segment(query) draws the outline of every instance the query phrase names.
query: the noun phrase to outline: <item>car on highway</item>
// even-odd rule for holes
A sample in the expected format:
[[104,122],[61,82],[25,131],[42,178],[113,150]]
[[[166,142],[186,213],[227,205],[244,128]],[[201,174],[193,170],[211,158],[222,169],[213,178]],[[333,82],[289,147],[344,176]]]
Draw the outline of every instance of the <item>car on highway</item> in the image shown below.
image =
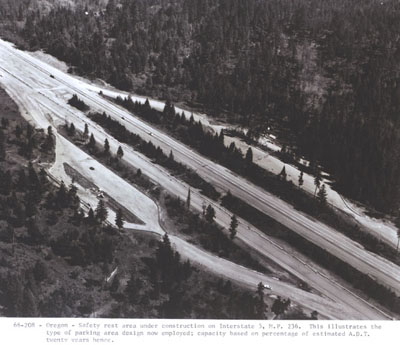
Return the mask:
[[268,290],[272,290],[272,287],[268,284],[263,284],[263,287]]

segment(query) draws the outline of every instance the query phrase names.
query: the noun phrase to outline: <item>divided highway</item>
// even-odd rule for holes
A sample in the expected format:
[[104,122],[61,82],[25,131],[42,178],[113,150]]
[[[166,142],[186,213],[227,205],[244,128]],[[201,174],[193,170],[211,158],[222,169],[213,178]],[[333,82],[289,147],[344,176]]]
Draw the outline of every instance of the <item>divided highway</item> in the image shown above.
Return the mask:
[[[14,48],[8,43],[0,40],[0,74],[4,75],[0,80],[7,87],[6,79],[14,78],[14,96],[18,97],[18,89],[46,105],[51,110],[52,116],[77,123],[82,127],[85,122],[90,123],[90,131],[94,133],[97,140],[109,139],[112,149],[116,148],[119,143],[112,139],[99,127],[68,106],[65,101],[74,93],[78,94],[91,108],[105,111],[125,125],[127,129],[158,145],[167,153],[172,149],[176,158],[194,169],[204,178],[225,191],[229,190],[234,194],[304,237],[335,255],[363,272],[369,274],[400,295],[400,267],[370,253],[343,235],[295,210],[289,205],[234,174],[225,168],[206,159],[189,148],[139,120],[130,116],[127,112],[112,104],[95,93],[90,91],[89,85],[49,66]],[[303,279],[334,301],[357,311],[356,318],[363,314],[363,318],[376,319],[385,318],[384,314],[335,282],[317,272],[315,267],[299,261],[256,229],[241,221],[238,237],[254,249],[275,261],[290,272]],[[139,155],[128,147],[123,146],[126,160],[135,166],[141,168],[145,173],[175,194],[185,198],[187,191],[187,185],[174,178],[161,168],[155,166],[144,157]],[[229,223],[230,213],[214,204],[217,210],[217,221],[226,227]],[[192,196],[192,206],[200,210],[205,198],[195,191]],[[42,120],[36,118],[38,125]]]

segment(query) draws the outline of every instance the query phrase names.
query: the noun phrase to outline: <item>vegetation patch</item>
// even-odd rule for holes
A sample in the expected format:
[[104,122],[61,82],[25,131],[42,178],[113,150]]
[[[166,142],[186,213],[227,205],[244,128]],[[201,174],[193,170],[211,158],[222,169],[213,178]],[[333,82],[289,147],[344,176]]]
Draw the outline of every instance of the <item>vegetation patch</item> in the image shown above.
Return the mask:
[[71,98],[71,99],[68,100],[68,104],[69,104],[74,107],[84,112],[90,109],[89,106],[80,99],[78,97],[75,93]]

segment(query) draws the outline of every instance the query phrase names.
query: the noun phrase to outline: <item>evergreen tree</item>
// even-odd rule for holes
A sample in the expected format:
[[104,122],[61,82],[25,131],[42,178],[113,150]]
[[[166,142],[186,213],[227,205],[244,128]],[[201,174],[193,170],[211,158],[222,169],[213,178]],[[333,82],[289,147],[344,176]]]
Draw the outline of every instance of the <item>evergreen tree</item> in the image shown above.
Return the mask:
[[104,154],[108,155],[110,151],[110,147],[108,139],[106,137],[104,144]]
[[121,229],[123,228],[124,221],[123,220],[123,214],[121,209],[119,208],[116,213],[115,223],[118,228]]
[[122,158],[124,154],[123,150],[121,146],[119,146],[117,151],[117,155],[118,159],[121,159]]
[[43,186],[44,185],[46,184],[48,180],[47,179],[47,174],[46,172],[42,167],[39,172],[39,176],[40,182]]
[[46,137],[45,141],[42,146],[42,148],[43,150],[48,152],[51,151],[54,146],[54,136],[52,132],[52,128],[50,125],[48,128],[48,133]]
[[[27,159],[31,159],[32,158],[33,150],[35,146],[35,142],[33,138],[31,137],[30,136],[26,143],[23,147],[22,151],[23,157],[24,155]],[[29,126],[28,128],[30,128]]]
[[278,175],[278,178],[283,181],[286,181],[287,177],[286,169],[284,165],[281,171]]
[[230,238],[233,240],[235,237],[237,233],[238,221],[236,215],[233,214],[231,218],[230,226],[229,230],[230,234]]
[[73,184],[71,184],[68,194],[69,203],[71,206],[71,207],[75,209],[79,207],[80,201],[79,197],[77,193],[78,191],[77,187]]
[[172,150],[171,150],[169,154],[168,159],[169,163],[173,163],[174,161],[174,156]]
[[318,312],[314,310],[313,312],[312,310],[311,316],[311,320],[318,320]]
[[37,174],[32,164],[32,162],[29,162],[28,165],[28,178],[29,188],[33,190],[40,191],[41,188],[39,179]]
[[247,165],[250,165],[253,161],[253,153],[251,147],[249,147],[246,153],[245,160]]
[[91,224],[93,224],[95,219],[95,215],[93,209],[91,208],[90,207],[88,213],[87,217],[87,221]]
[[266,305],[264,299],[264,286],[262,282],[260,282],[257,287],[256,296],[256,317],[259,319],[264,319],[265,317]]
[[96,141],[94,137],[93,132],[90,136],[89,140],[88,147],[90,150],[94,150],[96,145]]
[[274,302],[271,308],[271,311],[278,317],[286,312],[291,303],[290,299],[285,300],[278,296],[278,297]]
[[88,138],[89,134],[88,124],[86,123],[85,122],[83,136],[85,139]]
[[320,169],[317,166],[315,173],[314,182],[315,188],[314,197],[316,194],[317,190],[320,186],[322,180],[321,173]]
[[321,188],[319,190],[318,194],[318,198],[319,202],[323,205],[326,205],[327,201],[327,194],[325,186],[325,184],[322,184]]
[[190,208],[191,198],[191,190],[189,186],[188,193],[186,201],[186,206],[188,210]]
[[76,131],[74,123],[71,122],[70,126],[67,128],[67,132],[68,136],[75,136]]
[[206,222],[212,223],[214,221],[215,215],[215,211],[213,207],[209,204],[206,210],[205,215],[205,219],[208,221]]
[[303,177],[303,171],[301,171],[299,175],[299,177],[298,184],[300,188],[302,187],[304,182]]
[[68,197],[66,188],[64,182],[62,181],[56,195],[56,203],[59,208],[65,208],[68,204]]
[[203,199],[202,206],[202,214],[204,218],[206,214],[206,211],[207,207],[205,202]]
[[[224,132],[221,128],[219,136],[219,143],[220,145],[224,145]],[[251,157],[251,162],[252,160],[252,156]],[[252,152],[250,153],[252,154]]]
[[102,223],[105,221],[106,221],[108,214],[107,208],[106,208],[103,200],[101,199],[100,199],[96,208],[95,216],[97,220],[101,223]]
[[398,251],[399,247],[400,237],[400,216],[397,216],[396,220],[395,221],[395,225],[397,228],[397,237],[398,239],[396,251]]
[[48,126],[47,131],[47,135],[51,137],[52,135],[53,137],[53,134],[52,127],[50,126]]

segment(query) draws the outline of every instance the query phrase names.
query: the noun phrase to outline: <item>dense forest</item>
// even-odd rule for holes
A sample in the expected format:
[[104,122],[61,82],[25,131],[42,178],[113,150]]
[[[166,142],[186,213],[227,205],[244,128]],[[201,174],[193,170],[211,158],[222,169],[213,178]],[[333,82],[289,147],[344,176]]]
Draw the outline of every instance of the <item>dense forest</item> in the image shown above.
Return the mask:
[[382,211],[395,213],[398,209],[400,197],[400,115],[400,70],[399,61],[400,3],[395,0],[336,0],[129,0],[123,1],[111,0],[105,5],[89,0],[80,5],[54,7],[45,11],[31,10],[26,1],[16,2],[14,6],[6,1],[1,1],[0,16],[10,22],[21,22],[13,28],[19,35],[18,41],[21,46],[31,49],[43,49],[70,64],[72,71],[92,77],[101,77],[119,88],[173,101],[184,101],[193,106],[206,108],[210,114],[253,129],[256,134],[263,133],[268,127],[289,129],[285,139],[289,139],[293,151],[306,156],[313,166],[320,164],[332,174],[339,189],[349,196],[367,203]]

